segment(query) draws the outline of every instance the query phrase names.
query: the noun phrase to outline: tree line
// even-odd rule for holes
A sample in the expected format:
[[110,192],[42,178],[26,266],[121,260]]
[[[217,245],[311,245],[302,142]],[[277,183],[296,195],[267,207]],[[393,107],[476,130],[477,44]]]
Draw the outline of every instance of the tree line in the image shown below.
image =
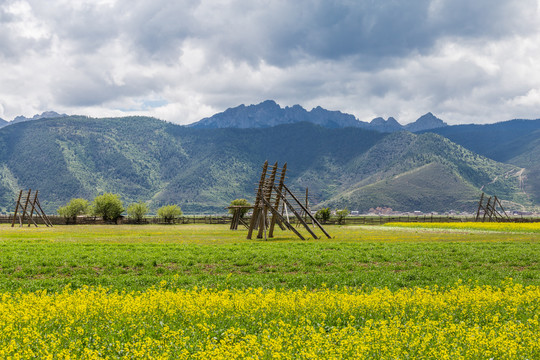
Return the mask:
[[[76,198],[72,199],[64,206],[60,207],[57,211],[59,215],[65,217],[67,224],[71,221],[76,222],[77,216],[88,215],[102,217],[104,221],[116,222],[121,216],[123,212],[127,212],[127,215],[139,223],[143,221],[144,217],[148,214],[149,210],[147,204],[143,202],[131,203],[126,210],[120,198],[117,194],[105,193],[95,197],[91,204],[88,200],[81,198]],[[157,216],[169,224],[182,215],[182,211],[179,206],[174,204],[160,207],[157,211]]]
[[[66,219],[66,223],[74,222],[75,224],[77,216],[88,215],[102,217],[104,221],[116,222],[123,212],[127,212],[128,216],[138,223],[142,223],[149,210],[147,204],[143,202],[131,203],[126,210],[118,194],[105,193],[95,197],[91,204],[88,200],[81,198],[75,198],[70,200],[66,205],[57,209],[58,214]],[[171,223],[176,219],[182,216],[183,212],[179,206],[174,204],[160,207],[157,211],[157,216],[166,222]],[[240,212],[240,217],[244,217],[252,205],[245,199],[235,199],[230,204],[229,213]],[[331,212],[329,208],[321,208],[314,216],[325,224],[331,217]],[[349,212],[346,208],[342,210],[336,210],[335,216],[340,225]]]

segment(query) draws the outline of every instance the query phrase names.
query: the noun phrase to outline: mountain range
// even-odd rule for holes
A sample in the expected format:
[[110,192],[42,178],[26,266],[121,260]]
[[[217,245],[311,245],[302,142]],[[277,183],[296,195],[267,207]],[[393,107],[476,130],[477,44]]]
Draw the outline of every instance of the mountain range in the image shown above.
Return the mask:
[[0,119],[0,128],[1,128],[8,125],[15,124],[21,122],[35,120],[45,119],[50,118],[55,118],[66,117],[69,115],[65,114],[60,114],[56,112],[52,111],[46,111],[41,114],[37,114],[32,117],[33,118],[28,118],[24,116],[18,116],[13,119],[10,121],[5,120],[1,118]]
[[411,124],[401,125],[392,116],[385,120],[381,117],[374,118],[371,122],[364,122],[359,120],[352,115],[336,111],[329,111],[319,106],[309,111],[298,105],[283,108],[270,99],[259,104],[246,106],[242,105],[236,107],[203,119],[188,126],[195,128],[263,128],[301,122],[308,122],[328,128],[337,128],[354,127],[378,131],[387,133],[405,130],[414,132],[449,126],[445,122],[430,113],[425,114]]
[[98,119],[81,116],[44,117],[35,121],[21,121],[0,129],[0,212],[13,211],[15,197],[20,189],[39,189],[41,203],[51,214],[73,197],[91,198],[103,192],[118,193],[126,204],[145,200],[153,211],[164,204],[179,204],[186,213],[223,213],[232,199],[239,198],[253,199],[255,186],[264,160],[288,164],[287,185],[301,195],[308,186],[312,206],[364,211],[379,206],[392,208],[398,211],[475,211],[481,191],[499,196],[510,209],[523,209],[538,206],[540,177],[537,158],[540,153],[540,120],[514,120],[499,124],[449,126],[429,113],[412,123],[398,129],[394,118],[374,120],[370,123],[359,122],[354,116],[318,108],[307,111],[298,106],[283,109],[271,100],[258,105],[240,106],[187,126],[179,126],[149,117],[104,118]]

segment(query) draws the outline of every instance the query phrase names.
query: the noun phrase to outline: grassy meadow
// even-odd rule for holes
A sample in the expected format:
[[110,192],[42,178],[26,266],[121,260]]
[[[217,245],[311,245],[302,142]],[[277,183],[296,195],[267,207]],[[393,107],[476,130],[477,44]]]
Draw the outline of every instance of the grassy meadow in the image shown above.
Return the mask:
[[396,224],[381,226],[327,226],[333,238],[298,240],[291,232],[279,232],[273,240],[246,240],[247,230],[229,231],[227,225],[152,225],[23,227],[0,225],[0,358],[43,358],[354,358],[536,358],[540,356],[540,325],[538,319],[540,304],[540,224],[515,224],[510,228],[495,224]]
[[143,290],[166,280],[173,287],[190,288],[194,286],[214,288],[230,287],[241,288],[253,287],[274,288],[317,288],[324,284],[328,286],[385,287],[392,289],[415,286],[450,285],[459,280],[472,280],[481,284],[498,285],[508,276],[524,284],[540,285],[540,232],[503,232],[451,229],[350,226],[331,226],[328,231],[334,239],[298,240],[291,232],[278,232],[274,240],[246,240],[246,230],[230,231],[226,225],[195,225],[93,226],[89,225],[28,228],[2,226],[0,240],[0,290],[13,291],[60,290],[67,285],[76,288],[86,285],[99,285],[116,289]]

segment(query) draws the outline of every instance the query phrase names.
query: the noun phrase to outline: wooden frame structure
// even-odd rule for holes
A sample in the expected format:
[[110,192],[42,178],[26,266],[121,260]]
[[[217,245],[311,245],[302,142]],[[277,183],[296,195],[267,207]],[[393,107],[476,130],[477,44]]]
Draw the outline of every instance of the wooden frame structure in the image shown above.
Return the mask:
[[[480,221],[480,216],[482,215],[481,221],[485,222],[487,218],[487,222],[495,221],[499,222],[504,221],[508,221],[509,218],[497,196],[492,197],[488,197],[486,204],[484,206],[484,193],[482,193],[480,199],[476,216],[476,221]],[[499,207],[501,211],[497,210],[497,207]]]
[[[33,196],[33,201],[32,198],[32,191],[30,188],[27,193],[25,198],[23,198],[23,190],[20,191],[16,205],[14,215],[12,221],[11,227],[14,227],[15,222],[20,208],[21,211],[18,218],[19,219],[20,227],[22,227],[26,217],[28,221],[28,227],[33,223],[36,227],[38,226],[33,216],[35,210],[35,214],[39,216],[47,227],[53,227],[52,223],[43,210],[41,206],[38,198],[38,194],[39,190],[36,190]],[[29,213],[28,210],[28,206],[31,206]]]
[[245,222],[242,216],[242,211],[248,209],[253,209],[253,206],[230,206],[226,209],[232,209],[233,211],[233,216],[231,221],[230,230],[237,230],[240,223],[244,226],[248,229],[249,229],[249,225]]
[[273,238],[275,225],[278,224],[283,230],[288,229],[296,234],[300,239],[305,240],[304,236],[294,228],[279,210],[280,206],[291,211],[294,215],[299,223],[310,233],[313,238],[318,239],[318,237],[315,233],[308,225],[301,214],[302,212],[310,218],[314,226],[317,226],[328,238],[332,238],[317,220],[304,205],[290,190],[285,184],[285,179],[287,168],[286,162],[280,170],[277,162],[272,166],[268,166],[268,160],[263,165],[261,176],[256,193],[256,198],[253,207],[253,212],[249,226],[248,231],[247,239],[251,239],[254,231],[257,230],[257,238]]

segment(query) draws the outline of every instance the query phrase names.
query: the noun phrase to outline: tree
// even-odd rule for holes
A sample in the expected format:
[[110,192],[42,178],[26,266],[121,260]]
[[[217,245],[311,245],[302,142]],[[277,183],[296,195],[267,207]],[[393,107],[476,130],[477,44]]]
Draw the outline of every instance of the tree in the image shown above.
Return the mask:
[[[236,199],[232,201],[231,200],[230,206],[240,206],[249,207],[252,205],[245,199]],[[250,209],[246,208],[238,208],[236,209],[229,209],[229,214],[233,214],[236,210],[240,212],[240,217],[243,218],[244,216]]]
[[350,211],[346,208],[341,210],[336,210],[336,217],[338,224],[343,224],[344,222],[345,217],[348,216],[349,212]]
[[141,223],[144,218],[144,217],[148,212],[148,207],[145,202],[141,202],[137,203],[132,203],[132,204],[128,206],[127,211],[128,216],[133,219],[138,223]]
[[319,220],[324,223],[325,223],[330,219],[331,213],[330,209],[328,208],[323,208],[317,211],[315,216],[317,220]]
[[88,200],[80,198],[74,198],[69,201],[65,206],[58,208],[57,212],[66,219],[66,223],[69,223],[70,220],[76,221],[77,216],[87,214],[89,210],[89,204]]
[[107,193],[102,194],[96,197],[93,202],[93,214],[96,216],[101,216],[106,221],[116,221],[124,210],[122,202],[117,194]]
[[170,223],[174,220],[182,215],[182,213],[181,208],[177,205],[167,205],[162,207],[157,210],[157,214],[159,218],[163,218],[165,222]]

